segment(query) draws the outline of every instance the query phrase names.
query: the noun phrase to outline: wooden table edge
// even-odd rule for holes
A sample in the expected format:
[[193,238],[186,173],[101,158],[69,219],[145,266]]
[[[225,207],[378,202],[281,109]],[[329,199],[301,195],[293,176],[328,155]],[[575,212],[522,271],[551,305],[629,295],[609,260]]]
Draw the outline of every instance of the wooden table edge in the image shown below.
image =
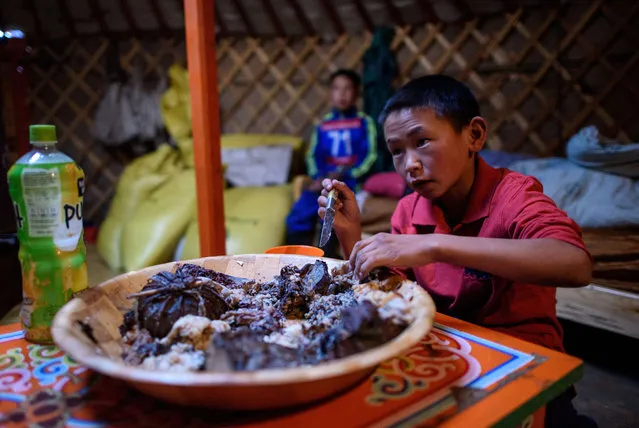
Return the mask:
[[500,421],[493,426],[494,428],[515,427],[522,422],[525,418],[534,413],[566,390],[583,376],[584,366],[582,363],[569,372],[556,382],[552,384],[537,395],[525,402],[519,407],[515,409],[508,414]]
[[550,383],[537,394],[524,401],[518,406],[495,418],[488,419],[475,417],[473,414],[481,412],[480,406],[487,400],[497,398],[506,393],[503,389],[518,381],[517,378],[442,422],[444,426],[455,425],[472,418],[479,427],[484,422],[488,422],[490,427],[507,427],[516,426],[526,418],[566,390],[583,376],[584,368],[583,361],[573,356],[526,341],[495,330],[442,314],[438,312],[435,318],[435,322],[445,326],[521,352],[537,356],[546,357],[544,361],[531,369],[529,365],[534,364],[534,360],[519,369],[512,374],[528,371],[532,374],[541,369],[547,369],[544,364],[553,363],[565,372],[560,377]]

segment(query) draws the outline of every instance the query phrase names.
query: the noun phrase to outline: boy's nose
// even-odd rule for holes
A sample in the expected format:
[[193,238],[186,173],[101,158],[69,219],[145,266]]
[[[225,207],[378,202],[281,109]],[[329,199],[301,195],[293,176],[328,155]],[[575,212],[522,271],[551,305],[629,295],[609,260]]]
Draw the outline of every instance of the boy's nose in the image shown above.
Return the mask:
[[423,166],[421,162],[418,157],[413,154],[409,152],[407,152],[406,161],[406,167],[407,171],[413,175],[417,173],[417,174],[421,172],[423,168]]

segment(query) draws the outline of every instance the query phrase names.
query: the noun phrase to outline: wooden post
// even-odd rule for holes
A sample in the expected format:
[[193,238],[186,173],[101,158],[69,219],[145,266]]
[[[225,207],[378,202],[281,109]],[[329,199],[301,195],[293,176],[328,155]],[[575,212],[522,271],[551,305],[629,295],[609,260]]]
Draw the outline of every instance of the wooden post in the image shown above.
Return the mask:
[[218,84],[215,44],[214,0],[184,0],[184,8],[186,37],[192,116],[192,126],[197,194],[199,232],[200,238],[200,256],[225,255],[225,229],[223,199],[223,174],[221,162]]

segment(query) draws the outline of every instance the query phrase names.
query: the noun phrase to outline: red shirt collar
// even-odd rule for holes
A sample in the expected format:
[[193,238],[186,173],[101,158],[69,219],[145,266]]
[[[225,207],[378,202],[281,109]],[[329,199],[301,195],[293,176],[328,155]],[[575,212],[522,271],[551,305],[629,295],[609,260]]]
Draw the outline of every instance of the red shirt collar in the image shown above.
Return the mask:
[[[502,171],[491,167],[477,154],[476,161],[476,167],[474,180],[470,192],[467,208],[461,223],[470,223],[489,216],[492,199],[497,184],[501,181],[502,175]],[[438,206],[433,205],[431,201],[421,196],[417,196],[412,216],[412,221],[413,225],[434,226],[446,223],[442,210]]]

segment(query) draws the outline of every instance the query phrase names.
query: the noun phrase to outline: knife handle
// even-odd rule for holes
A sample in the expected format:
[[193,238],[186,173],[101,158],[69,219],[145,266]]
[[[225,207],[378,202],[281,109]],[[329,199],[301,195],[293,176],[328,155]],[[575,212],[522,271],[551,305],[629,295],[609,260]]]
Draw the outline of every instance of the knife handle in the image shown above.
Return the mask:
[[335,204],[338,197],[338,193],[336,189],[332,189],[328,194],[327,209],[334,209]]

